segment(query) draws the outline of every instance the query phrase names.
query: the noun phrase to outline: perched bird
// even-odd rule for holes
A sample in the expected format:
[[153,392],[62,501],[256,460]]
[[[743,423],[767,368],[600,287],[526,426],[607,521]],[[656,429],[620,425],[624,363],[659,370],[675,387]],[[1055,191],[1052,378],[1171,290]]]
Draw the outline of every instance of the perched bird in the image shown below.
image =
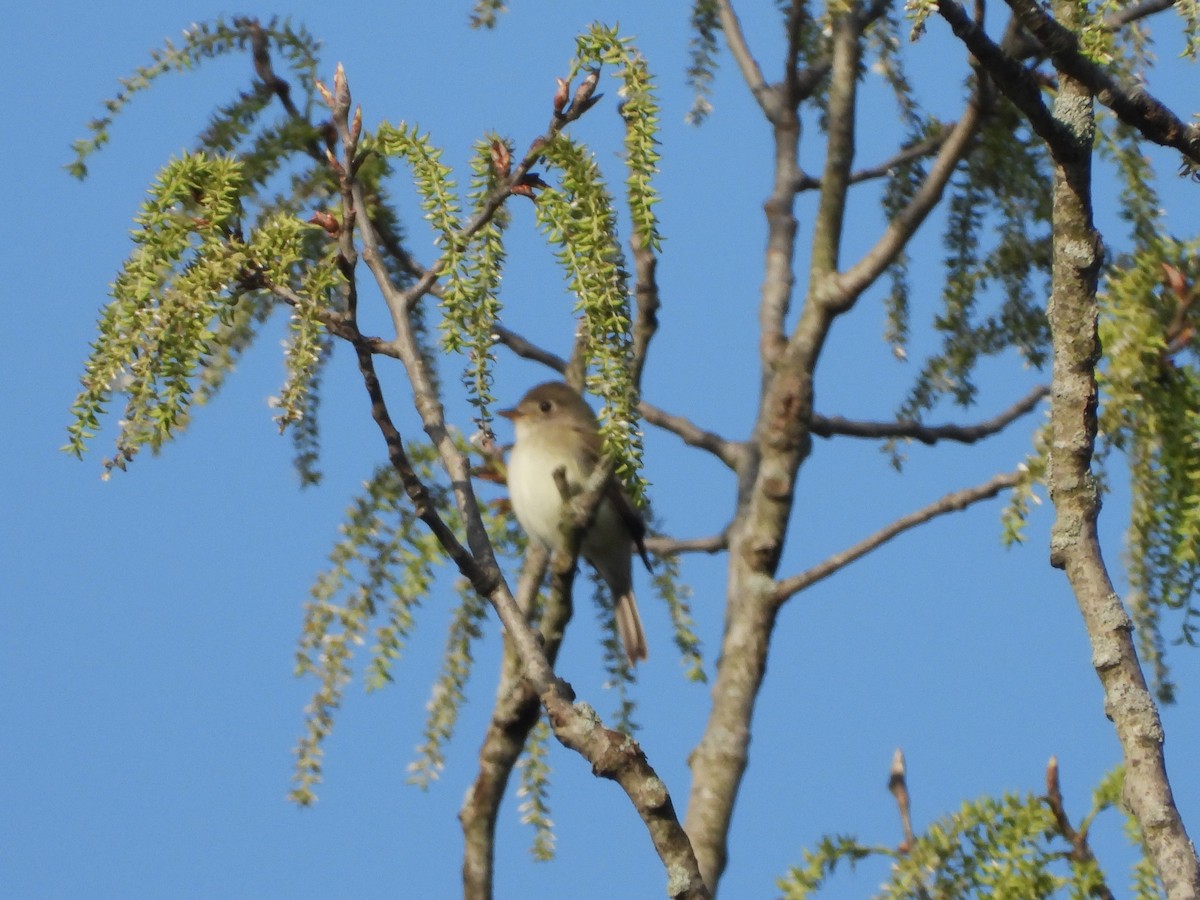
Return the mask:
[[[602,443],[598,422],[591,408],[573,388],[562,382],[547,382],[532,388],[514,408],[499,413],[513,421],[516,438],[509,460],[507,478],[513,509],[526,534],[552,549],[560,548],[563,499],[553,473],[562,467],[571,491],[578,491],[600,460]],[[629,664],[648,658],[646,641],[632,585],[632,551],[635,544],[648,569],[650,565],[644,546],[645,524],[616,482],[610,479],[582,542],[581,555],[595,568],[612,592],[616,625]]]

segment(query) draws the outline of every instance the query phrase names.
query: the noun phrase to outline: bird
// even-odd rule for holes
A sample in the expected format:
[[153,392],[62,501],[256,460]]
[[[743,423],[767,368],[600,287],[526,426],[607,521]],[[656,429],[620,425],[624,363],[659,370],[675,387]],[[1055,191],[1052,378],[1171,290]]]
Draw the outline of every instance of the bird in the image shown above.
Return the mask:
[[[560,528],[564,501],[553,473],[561,467],[571,492],[578,492],[601,459],[602,443],[598,422],[590,406],[574,388],[556,380],[532,387],[515,407],[498,412],[512,421],[516,439],[509,457],[507,478],[512,508],[526,534],[553,550],[562,548],[563,538]],[[627,662],[632,666],[648,657],[646,639],[633,588],[632,551],[635,546],[648,569],[652,569],[644,544],[646,528],[642,518],[614,479],[609,479],[581,545],[581,555],[595,568],[612,593],[615,622]]]

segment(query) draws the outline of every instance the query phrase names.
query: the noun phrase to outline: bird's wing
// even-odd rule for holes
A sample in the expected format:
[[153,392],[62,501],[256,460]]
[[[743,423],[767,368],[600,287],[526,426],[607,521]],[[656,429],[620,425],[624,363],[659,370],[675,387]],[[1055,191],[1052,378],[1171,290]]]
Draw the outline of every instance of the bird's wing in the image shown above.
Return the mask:
[[[618,479],[611,477],[604,494],[618,514],[634,542],[641,557],[648,570],[653,571],[644,543],[646,528],[643,518],[622,489]],[[603,441],[598,429],[581,427],[578,430],[583,440],[583,444],[586,449],[586,469],[590,472],[599,461],[603,450]]]
[[606,496],[614,507],[630,534],[644,563],[649,571],[653,571],[644,542],[646,531],[645,523],[641,515],[621,488],[617,480],[613,477],[606,488]]

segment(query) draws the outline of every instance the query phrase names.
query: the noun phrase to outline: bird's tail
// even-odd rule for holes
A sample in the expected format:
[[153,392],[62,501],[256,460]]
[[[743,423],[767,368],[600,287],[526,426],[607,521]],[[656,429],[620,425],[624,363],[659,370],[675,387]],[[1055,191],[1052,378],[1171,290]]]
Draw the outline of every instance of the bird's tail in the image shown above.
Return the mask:
[[633,667],[638,661],[648,659],[646,639],[634,592],[630,590],[616,599],[614,613],[617,629],[628,663]]

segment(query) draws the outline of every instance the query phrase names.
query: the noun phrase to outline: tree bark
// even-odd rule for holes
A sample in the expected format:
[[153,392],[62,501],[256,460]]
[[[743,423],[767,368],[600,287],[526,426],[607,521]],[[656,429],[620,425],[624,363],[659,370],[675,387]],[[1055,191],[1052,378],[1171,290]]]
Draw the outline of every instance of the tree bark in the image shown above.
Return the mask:
[[1091,203],[1091,152],[1094,125],[1092,93],[1083,83],[1061,70],[1054,116],[1062,127],[1059,140],[1050,145],[1055,164],[1053,208],[1053,283],[1048,312],[1053,338],[1052,435],[1048,486],[1056,511],[1050,550],[1051,564],[1065,571],[1083,617],[1092,648],[1093,663],[1105,691],[1105,711],[1116,727],[1125,762],[1125,800],[1141,825],[1146,847],[1171,900],[1200,897],[1200,866],[1172,796],[1163,753],[1164,734],[1153,697],[1147,687],[1133,644],[1131,622],[1113,587],[1102,556],[1096,528],[1101,496],[1090,466],[1096,437],[1098,396],[1094,369],[1101,353],[1097,329],[1097,277],[1103,261],[1102,240],[1093,225]]

